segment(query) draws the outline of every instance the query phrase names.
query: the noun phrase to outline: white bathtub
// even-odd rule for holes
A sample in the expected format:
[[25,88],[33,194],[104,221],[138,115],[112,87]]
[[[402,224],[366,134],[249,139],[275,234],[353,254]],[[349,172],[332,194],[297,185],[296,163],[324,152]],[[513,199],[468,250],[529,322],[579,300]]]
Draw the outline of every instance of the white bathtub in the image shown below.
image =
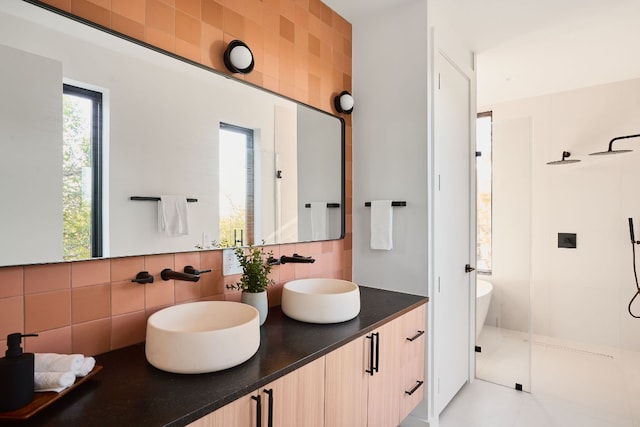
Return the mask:
[[493,285],[489,281],[477,279],[476,284],[476,339],[477,339],[484,325],[491,300],[491,297],[493,289]]

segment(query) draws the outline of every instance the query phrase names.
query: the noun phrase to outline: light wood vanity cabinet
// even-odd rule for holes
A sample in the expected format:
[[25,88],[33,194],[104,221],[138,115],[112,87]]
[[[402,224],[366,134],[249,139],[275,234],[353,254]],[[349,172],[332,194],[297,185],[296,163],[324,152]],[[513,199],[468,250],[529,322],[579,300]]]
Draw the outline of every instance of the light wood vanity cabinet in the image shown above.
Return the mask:
[[401,316],[373,331],[241,398],[192,423],[188,427],[396,427],[424,397],[425,381],[424,369],[426,313],[425,304]]
[[308,427],[324,427],[324,391],[325,361],[322,357],[248,394],[192,423],[187,427]]
[[[272,424],[263,421],[262,427],[299,427],[303,426],[316,427],[325,427],[324,414],[324,397],[325,393],[323,380],[325,376],[325,359],[322,357],[262,388],[264,393],[269,390],[273,390],[273,401],[274,405],[272,409],[267,408],[265,419],[269,413],[273,415]],[[263,413],[265,412],[263,405]]]
[[327,426],[336,427],[366,426],[371,427],[390,427],[398,425],[424,397],[424,357],[425,347],[424,334],[426,323],[426,305],[422,305],[361,338],[357,339],[326,356],[325,393],[325,417]]
[[424,399],[426,386],[425,363],[426,339],[426,305],[422,305],[408,313],[400,318],[400,333],[397,338],[402,342],[398,344],[402,349],[402,361],[401,359],[402,372],[400,388],[400,393],[401,397],[399,409],[399,422],[405,419],[408,414]]

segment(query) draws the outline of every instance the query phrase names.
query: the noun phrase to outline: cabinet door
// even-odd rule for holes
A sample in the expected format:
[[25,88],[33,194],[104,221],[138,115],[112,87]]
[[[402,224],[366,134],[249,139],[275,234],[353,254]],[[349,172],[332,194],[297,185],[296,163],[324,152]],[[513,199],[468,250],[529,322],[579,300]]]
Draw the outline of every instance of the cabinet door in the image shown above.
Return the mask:
[[365,373],[365,367],[369,362],[364,359],[368,357],[368,348],[365,354],[366,338],[360,337],[325,356],[326,363],[325,386],[325,421],[327,427],[367,427],[367,378],[369,374]]
[[227,405],[188,425],[188,427],[255,427],[260,417],[260,427],[324,427],[324,391],[325,361],[322,357]]
[[321,427],[325,426],[324,417],[324,409],[325,405],[324,394],[325,361],[323,357],[302,367],[267,385],[261,389],[263,408],[263,427]]
[[400,395],[400,420],[402,421],[425,397],[426,380],[425,373],[426,329],[426,305],[423,305],[402,316],[400,325],[399,346],[402,350],[402,360],[401,365],[403,368]]
[[[258,413],[257,408],[257,399],[260,398],[257,391],[240,398],[205,416],[188,425],[188,427],[253,427],[257,426]],[[264,413],[264,409],[261,411]]]
[[411,361],[412,366],[420,366],[424,373],[424,338],[410,349],[422,349],[422,357],[419,351],[408,353],[406,348],[407,337],[413,337],[416,333],[416,326],[424,323],[424,310],[421,315],[415,310],[386,324],[374,331],[326,355],[325,399],[326,403],[325,415],[326,425],[333,427],[344,427],[359,426],[380,427],[397,426],[405,416],[405,412],[412,409],[422,398],[423,394],[417,391],[413,393],[410,402],[405,402],[404,376],[416,377],[420,371],[412,368],[405,374],[405,363]]
[[400,420],[399,415],[400,396],[399,398],[400,378],[402,370],[400,349],[397,344],[399,331],[398,325],[400,318],[384,325],[374,332],[374,344],[371,348],[371,341],[367,340],[365,351],[368,355],[373,348],[374,354],[374,365],[378,368],[368,378],[368,427],[376,427],[397,426]]

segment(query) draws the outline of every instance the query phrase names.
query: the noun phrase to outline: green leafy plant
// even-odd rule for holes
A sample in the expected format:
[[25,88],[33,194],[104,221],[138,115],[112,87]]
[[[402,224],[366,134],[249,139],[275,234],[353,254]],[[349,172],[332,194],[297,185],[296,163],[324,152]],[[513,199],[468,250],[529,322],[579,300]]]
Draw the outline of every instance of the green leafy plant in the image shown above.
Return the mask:
[[243,274],[239,282],[233,285],[227,285],[227,288],[240,290],[251,293],[256,293],[264,291],[268,286],[272,285],[276,282],[269,277],[272,266],[268,264],[267,260],[273,256],[273,251],[265,252],[263,247],[250,246],[245,249],[241,247],[234,248],[234,252],[243,270]]

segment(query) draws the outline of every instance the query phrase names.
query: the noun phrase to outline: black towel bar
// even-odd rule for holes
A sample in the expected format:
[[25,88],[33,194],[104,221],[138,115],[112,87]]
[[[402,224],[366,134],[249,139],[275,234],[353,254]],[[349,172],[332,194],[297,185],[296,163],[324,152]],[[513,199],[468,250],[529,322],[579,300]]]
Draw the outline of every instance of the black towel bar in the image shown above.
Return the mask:
[[[403,207],[407,206],[406,201],[392,201],[392,204],[390,204],[394,207]],[[369,207],[371,206],[371,202],[365,202],[365,207]]]
[[[135,201],[159,201],[162,199],[159,197],[139,196],[132,196],[131,195],[130,200]],[[198,200],[199,199],[193,198],[186,198],[187,202],[197,202]]]
[[[340,207],[340,203],[327,203],[327,208],[338,208]],[[308,204],[305,204],[305,208],[311,208],[311,204],[310,203],[306,203]]]

